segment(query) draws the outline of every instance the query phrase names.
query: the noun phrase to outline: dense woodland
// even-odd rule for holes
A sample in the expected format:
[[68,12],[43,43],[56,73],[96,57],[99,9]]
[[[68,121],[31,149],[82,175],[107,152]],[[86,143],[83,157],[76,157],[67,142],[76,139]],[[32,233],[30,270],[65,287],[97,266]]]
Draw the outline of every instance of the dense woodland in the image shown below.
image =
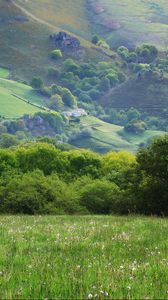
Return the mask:
[[165,136],[155,141],[148,148],[140,150],[136,157],[127,152],[110,152],[104,155],[100,155],[87,150],[67,149],[62,145],[56,145],[52,144],[52,139],[47,141],[42,140],[37,142],[25,144],[8,148],[1,148],[0,153],[0,212],[4,213],[45,214],[128,214],[133,213],[153,215],[168,215],[168,188],[167,184],[168,180],[168,136]]

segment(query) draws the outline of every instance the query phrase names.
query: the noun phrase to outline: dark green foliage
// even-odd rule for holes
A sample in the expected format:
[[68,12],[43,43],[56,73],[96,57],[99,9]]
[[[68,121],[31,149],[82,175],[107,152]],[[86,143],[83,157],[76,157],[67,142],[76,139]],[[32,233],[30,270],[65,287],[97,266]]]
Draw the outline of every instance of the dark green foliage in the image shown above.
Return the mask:
[[126,125],[125,126],[124,128],[126,132],[129,132],[134,134],[143,133],[147,128],[146,129],[146,124],[144,122],[140,121],[132,121]]
[[118,187],[113,183],[103,180],[95,180],[85,185],[85,186],[81,191],[81,204],[87,208],[90,213],[101,214],[107,214],[112,213],[116,211],[117,203],[120,197],[120,191]]
[[164,215],[168,215],[168,189],[167,185],[168,179],[168,135],[157,140],[150,146],[146,149],[142,149],[138,154],[136,158],[132,155],[126,152],[111,152],[105,155],[99,155],[90,151],[84,150],[71,150],[64,148],[62,150],[58,149],[56,141],[46,139],[42,142],[27,144],[13,148],[0,150],[0,212],[7,213],[44,214],[64,214],[87,213],[105,214],[116,213],[121,214],[136,213]]
[[37,78],[35,77],[31,80],[30,85],[35,89],[40,90],[43,86],[43,80],[42,82],[41,78]]
[[140,45],[142,46],[137,47],[136,52],[140,60],[142,60],[142,62],[150,63],[154,61],[156,59],[158,55],[158,51],[156,47],[152,45],[151,45],[143,44],[145,45]]
[[19,143],[19,142],[16,136],[6,133],[2,133],[4,134],[0,134],[0,148],[7,148],[18,145]]
[[96,35],[95,34],[92,38],[92,43],[96,45],[99,41],[99,37]]
[[65,183],[59,179],[56,175],[45,177],[41,171],[35,171],[31,173],[21,174],[15,175],[15,177],[8,180],[1,180],[0,193],[1,199],[3,199],[0,204],[0,212],[15,213],[34,214],[41,213],[56,213],[58,214],[69,213],[69,214],[81,212],[86,210],[79,205],[79,201],[77,195],[74,190]]
[[153,142],[147,149],[143,149],[138,153],[137,158],[138,165],[137,176],[137,208],[140,212],[147,214],[168,215],[168,135]]

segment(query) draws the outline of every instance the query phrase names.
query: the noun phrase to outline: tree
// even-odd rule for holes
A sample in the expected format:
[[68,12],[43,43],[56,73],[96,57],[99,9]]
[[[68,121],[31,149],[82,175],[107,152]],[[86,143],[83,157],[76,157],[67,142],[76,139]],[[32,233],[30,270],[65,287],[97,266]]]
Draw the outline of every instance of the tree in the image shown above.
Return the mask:
[[79,68],[79,66],[71,59],[66,59],[63,64],[64,64],[64,67],[65,71],[70,72],[74,72],[78,70]]
[[141,121],[132,121],[128,123],[127,123],[124,128],[125,131],[129,133],[138,134],[143,133],[147,128],[145,122]]
[[145,63],[150,63],[154,61],[156,59],[158,55],[158,51],[156,47],[152,45],[144,44],[142,45],[137,47],[136,52],[139,58],[139,60]]
[[62,88],[62,99],[65,105],[71,107],[75,107],[77,104],[76,97],[66,88]]
[[43,80],[42,82],[41,78],[35,77],[31,80],[30,84],[32,87],[33,88],[39,90],[43,87]]
[[167,135],[155,140],[152,144],[145,149],[141,149],[137,156],[138,169],[137,167],[137,183],[134,187],[134,191],[138,197],[134,198],[137,199],[137,210],[142,213],[149,214],[168,215],[168,135]]
[[104,92],[108,92],[109,91],[111,87],[110,83],[110,79],[107,77],[103,77],[105,78],[102,78],[100,85],[100,90]]
[[127,118],[128,122],[135,120],[139,120],[141,116],[140,112],[136,109],[132,107],[128,110],[127,114]]
[[102,175],[112,182],[116,183],[117,185],[121,187],[126,184],[127,185],[128,184],[127,177],[128,172],[131,172],[133,168],[134,169],[136,162],[135,156],[134,156],[128,152],[124,151],[120,151],[122,152],[110,152],[105,155],[103,159],[102,166]]
[[64,102],[63,104],[62,97],[60,95],[56,94],[52,96],[50,100],[49,107],[57,111],[59,111],[63,108]]
[[81,205],[85,206],[88,210],[90,213],[103,214],[108,214],[116,211],[117,203],[120,197],[120,191],[118,187],[113,183],[109,182],[105,180],[95,180],[84,186],[85,187],[81,189],[81,194],[80,199]]
[[48,69],[48,76],[52,78],[58,78],[60,74],[59,70],[53,67],[52,67]]
[[7,148],[18,145],[19,144],[19,140],[15,136],[10,134],[4,133],[5,134],[1,134],[0,137],[0,147],[3,148]]
[[95,34],[92,38],[92,43],[96,45],[97,45],[97,44],[99,41],[99,37],[96,35]]
[[51,56],[52,58],[57,60],[58,59],[62,58],[63,57],[62,53],[60,49],[56,49],[51,52]]

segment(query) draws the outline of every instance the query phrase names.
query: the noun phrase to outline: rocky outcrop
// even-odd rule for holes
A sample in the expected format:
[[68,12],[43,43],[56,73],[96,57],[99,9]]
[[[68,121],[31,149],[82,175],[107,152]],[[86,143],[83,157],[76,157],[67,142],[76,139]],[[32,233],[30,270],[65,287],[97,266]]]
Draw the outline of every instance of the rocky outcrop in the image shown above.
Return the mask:
[[80,50],[81,47],[80,42],[78,39],[70,35],[65,32],[60,32],[57,34],[51,35],[50,38],[53,42],[55,47],[61,49],[63,53],[69,50],[73,51],[77,51]]

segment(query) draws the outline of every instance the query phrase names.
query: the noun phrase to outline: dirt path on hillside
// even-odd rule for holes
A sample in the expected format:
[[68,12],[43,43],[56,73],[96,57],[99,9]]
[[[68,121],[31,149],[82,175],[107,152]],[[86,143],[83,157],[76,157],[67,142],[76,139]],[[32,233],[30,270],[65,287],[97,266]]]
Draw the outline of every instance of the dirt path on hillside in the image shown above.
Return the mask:
[[[62,28],[56,26],[51,24],[48,22],[41,19],[37,17],[26,9],[27,8],[23,8],[20,4],[16,3],[17,2],[13,0],[12,2],[16,8],[17,7],[20,10],[26,15],[30,18],[37,22],[37,23],[41,23],[41,24],[46,26],[50,28],[55,32],[63,31],[62,30]],[[78,38],[81,42],[81,43],[90,48],[93,47],[93,44],[90,42],[70,32],[66,30],[67,33],[74,36],[74,37]]]

